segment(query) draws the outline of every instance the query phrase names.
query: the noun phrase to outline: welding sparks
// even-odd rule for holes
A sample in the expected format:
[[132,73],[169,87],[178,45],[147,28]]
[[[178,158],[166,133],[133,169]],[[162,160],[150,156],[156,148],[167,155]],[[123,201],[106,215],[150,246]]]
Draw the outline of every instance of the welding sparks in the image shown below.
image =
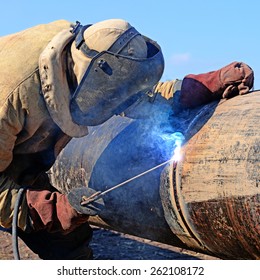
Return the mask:
[[181,160],[181,146],[184,141],[184,137],[182,133],[178,132],[177,132],[173,134],[175,139],[175,147],[172,159],[174,159],[172,160],[176,162],[180,160]]
[[181,147],[185,139],[184,136],[181,132],[176,132],[171,134],[169,133],[165,134],[161,136],[163,140],[164,140],[172,144],[174,148],[173,156],[172,156],[171,160],[177,162],[181,159]]

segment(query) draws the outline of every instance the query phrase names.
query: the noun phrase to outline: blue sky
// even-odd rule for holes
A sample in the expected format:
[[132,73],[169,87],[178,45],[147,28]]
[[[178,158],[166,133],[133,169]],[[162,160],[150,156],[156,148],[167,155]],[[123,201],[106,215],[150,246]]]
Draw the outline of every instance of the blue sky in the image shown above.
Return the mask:
[[11,0],[7,1],[1,1],[0,36],[7,35],[41,23],[46,23],[59,19],[66,19],[73,22],[78,20],[85,24],[92,23],[111,18],[122,18],[128,21],[140,32],[158,42],[162,48],[165,60],[165,69],[162,80],[180,79],[190,73],[202,73],[218,69],[233,61],[243,61],[252,67],[255,73],[255,89],[260,89],[260,65],[259,61],[260,37],[257,30],[260,25],[259,15],[260,11],[260,0],[217,0],[213,1],[199,0],[170,0],[166,1],[138,0],[125,1],[113,0],[108,1],[100,0],[95,1],[71,0],[56,1],[52,0],[36,1]]

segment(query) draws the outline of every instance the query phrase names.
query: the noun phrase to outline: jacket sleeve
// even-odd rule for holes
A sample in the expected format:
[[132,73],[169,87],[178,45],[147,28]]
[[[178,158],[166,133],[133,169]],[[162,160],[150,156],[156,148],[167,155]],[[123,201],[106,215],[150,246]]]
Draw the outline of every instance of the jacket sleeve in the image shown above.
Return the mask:
[[180,90],[181,82],[182,81],[177,79],[175,80],[168,81],[162,82],[158,82],[154,87],[153,91],[155,94],[159,94],[163,97],[168,100],[171,98],[173,98],[174,95],[177,90]]
[[22,129],[25,117],[25,113],[22,108],[20,100],[18,95],[12,94],[1,104],[3,104],[0,109],[0,172],[4,171],[8,167],[12,160],[13,156],[13,151],[15,143],[17,136]]

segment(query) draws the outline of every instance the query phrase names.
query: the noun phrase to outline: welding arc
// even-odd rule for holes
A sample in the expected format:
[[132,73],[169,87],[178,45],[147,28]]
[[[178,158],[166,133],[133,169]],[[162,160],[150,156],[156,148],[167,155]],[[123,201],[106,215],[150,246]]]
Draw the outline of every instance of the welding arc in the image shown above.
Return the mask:
[[152,171],[161,167],[162,166],[176,160],[173,158],[171,159],[166,161],[156,166],[141,173],[114,186],[102,192],[98,191],[92,195],[81,202],[81,206],[86,205],[97,200],[101,197],[110,192],[140,177]]

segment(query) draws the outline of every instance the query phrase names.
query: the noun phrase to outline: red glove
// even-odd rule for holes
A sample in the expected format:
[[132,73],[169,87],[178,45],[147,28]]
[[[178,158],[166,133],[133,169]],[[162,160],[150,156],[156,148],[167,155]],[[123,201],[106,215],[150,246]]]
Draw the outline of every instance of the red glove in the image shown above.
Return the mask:
[[180,96],[180,103],[183,108],[191,108],[208,103],[214,100],[222,98],[230,98],[236,95],[240,94],[240,95],[248,93],[253,86],[254,80],[254,73],[252,69],[247,65],[242,62],[232,62],[232,63],[216,71],[196,75],[190,74],[184,77],[182,84]]
[[68,200],[67,195],[59,193],[58,191],[52,191],[45,189],[28,189],[26,193],[27,202],[29,210],[29,214],[35,231],[45,229],[49,232],[62,232],[66,234],[72,231],[77,227],[82,224],[87,222],[89,217],[88,215],[81,214],[76,211],[70,204]]

